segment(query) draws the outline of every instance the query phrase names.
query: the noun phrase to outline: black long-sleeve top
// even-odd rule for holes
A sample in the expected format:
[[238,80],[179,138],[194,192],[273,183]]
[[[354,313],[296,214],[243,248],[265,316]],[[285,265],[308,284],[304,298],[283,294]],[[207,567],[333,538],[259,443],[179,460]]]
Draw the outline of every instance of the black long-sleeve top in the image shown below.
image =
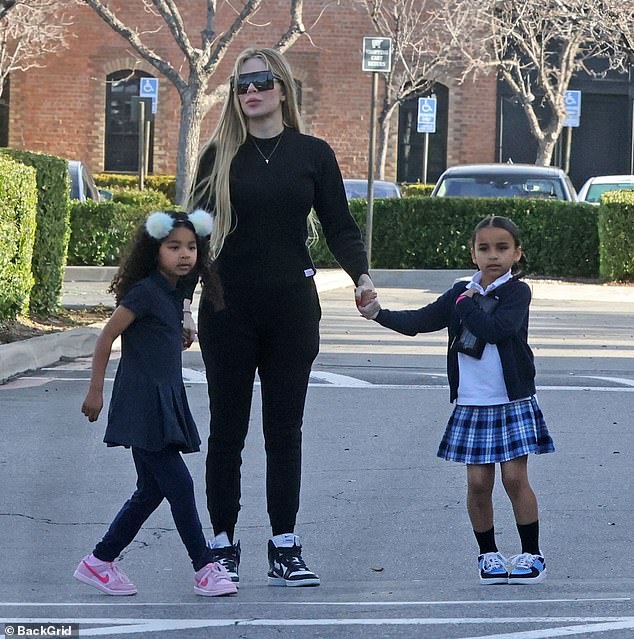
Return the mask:
[[[349,210],[340,170],[333,151],[325,141],[286,127],[277,147],[278,138],[264,139],[249,137],[239,149],[232,163],[230,174],[230,194],[233,210],[233,230],[227,237],[215,264],[223,286],[247,286],[292,283],[315,273],[307,245],[307,217],[313,207],[322,226],[326,241],[335,258],[356,284],[361,275],[368,272],[367,254],[359,229]],[[202,157],[198,168],[197,183],[211,172],[215,155],[211,147]],[[201,201],[195,205],[213,213],[213,202]],[[257,148],[270,159],[267,164]],[[190,280],[190,293],[196,284]]]
[[391,311],[382,308],[375,320],[380,324],[403,334],[413,336],[419,333],[432,332],[448,327],[447,372],[450,389],[450,402],[454,401],[458,396],[459,374],[458,354],[450,346],[459,333],[463,322],[474,335],[497,346],[508,396],[511,401],[535,395],[535,377],[534,356],[527,342],[529,311],[531,292],[527,284],[518,280],[510,280],[489,294],[499,300],[493,314],[488,314],[479,308],[470,297],[466,297],[456,304],[457,299],[466,289],[467,282],[459,282],[432,303],[417,310]]

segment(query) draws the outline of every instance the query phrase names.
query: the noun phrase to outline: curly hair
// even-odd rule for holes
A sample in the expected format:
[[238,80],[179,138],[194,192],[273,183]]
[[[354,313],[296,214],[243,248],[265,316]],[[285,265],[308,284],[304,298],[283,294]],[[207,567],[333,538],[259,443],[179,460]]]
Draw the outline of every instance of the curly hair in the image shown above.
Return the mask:
[[[144,220],[137,228],[135,235],[128,245],[116,274],[113,278],[107,291],[115,295],[117,305],[134,284],[148,276],[158,268],[158,255],[161,244],[168,239],[169,234],[164,238],[159,240],[152,237],[147,232]],[[179,226],[189,228],[195,235],[197,247],[197,261],[193,270],[198,271],[204,263],[208,251],[209,237],[201,237],[196,234],[194,227],[187,214],[181,211],[169,210],[164,212],[174,218],[174,229]]]

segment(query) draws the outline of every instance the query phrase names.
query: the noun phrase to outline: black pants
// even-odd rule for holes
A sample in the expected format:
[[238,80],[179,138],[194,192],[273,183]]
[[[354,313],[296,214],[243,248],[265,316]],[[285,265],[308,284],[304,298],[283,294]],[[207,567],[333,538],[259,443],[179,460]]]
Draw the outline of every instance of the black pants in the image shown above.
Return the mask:
[[266,456],[266,482],[267,508],[274,535],[293,531],[299,506],[301,474],[301,430],[310,370],[319,348],[319,323],[321,312],[313,278],[295,284],[238,290],[224,286],[225,309],[217,311],[203,296],[199,316],[199,340],[206,368],[211,416],[210,434],[206,466],[206,483],[208,508],[215,534],[225,531],[232,537],[240,507],[240,488],[242,453],[248,429],[255,374],[257,369],[261,384],[263,427]]
[[125,547],[131,543],[145,522],[165,498],[169,503],[175,524],[192,562],[193,568],[197,571],[214,559],[208,549],[196,507],[192,478],[180,452],[174,448],[167,448],[157,452],[148,451],[132,447],[132,453],[137,473],[137,490],[119,511],[102,540],[96,546],[92,554],[102,561],[114,561]]

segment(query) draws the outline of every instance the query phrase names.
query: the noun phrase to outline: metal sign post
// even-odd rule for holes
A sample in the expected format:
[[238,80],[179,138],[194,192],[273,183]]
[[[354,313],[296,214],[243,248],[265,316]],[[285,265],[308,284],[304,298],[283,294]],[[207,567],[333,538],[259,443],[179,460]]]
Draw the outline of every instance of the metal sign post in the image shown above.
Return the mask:
[[390,73],[392,66],[392,39],[387,37],[363,37],[363,52],[362,71],[372,73],[369,146],[368,161],[368,190],[367,199],[368,205],[366,223],[366,247],[369,266],[371,266],[374,192],[374,163],[376,128],[376,98],[378,90],[378,73]]
[[433,97],[419,98],[418,102],[417,125],[417,133],[425,133],[424,145],[423,168],[423,183],[427,184],[429,144],[429,134],[436,132],[437,99],[434,95]]
[[150,130],[150,121],[152,118],[152,103],[150,97],[146,97],[132,96],[132,104],[131,119],[137,121],[138,125],[138,186],[139,190],[143,190],[144,186],[144,180],[147,175],[148,169],[149,146]]
[[566,118],[564,122],[564,126],[567,130],[564,170],[567,175],[570,170],[570,163],[572,139],[572,129],[580,126],[581,104],[581,91],[570,91],[565,91],[564,97],[566,109]]

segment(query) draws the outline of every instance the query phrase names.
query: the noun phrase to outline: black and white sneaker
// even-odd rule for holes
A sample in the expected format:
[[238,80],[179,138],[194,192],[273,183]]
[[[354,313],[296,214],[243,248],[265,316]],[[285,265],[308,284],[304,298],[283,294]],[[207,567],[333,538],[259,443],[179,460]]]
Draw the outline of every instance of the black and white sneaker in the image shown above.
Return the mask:
[[268,580],[268,584],[272,586],[286,586],[291,587],[316,586],[320,586],[320,580],[318,576],[308,569],[301,555],[302,548],[299,544],[299,538],[294,535],[293,546],[276,546],[271,539],[268,543],[268,557],[269,563]]
[[232,545],[213,548],[211,540],[208,544],[212,553],[213,557],[212,561],[218,563],[225,568],[231,580],[238,588],[239,586],[239,575],[238,571],[239,567],[241,550],[239,541]]

